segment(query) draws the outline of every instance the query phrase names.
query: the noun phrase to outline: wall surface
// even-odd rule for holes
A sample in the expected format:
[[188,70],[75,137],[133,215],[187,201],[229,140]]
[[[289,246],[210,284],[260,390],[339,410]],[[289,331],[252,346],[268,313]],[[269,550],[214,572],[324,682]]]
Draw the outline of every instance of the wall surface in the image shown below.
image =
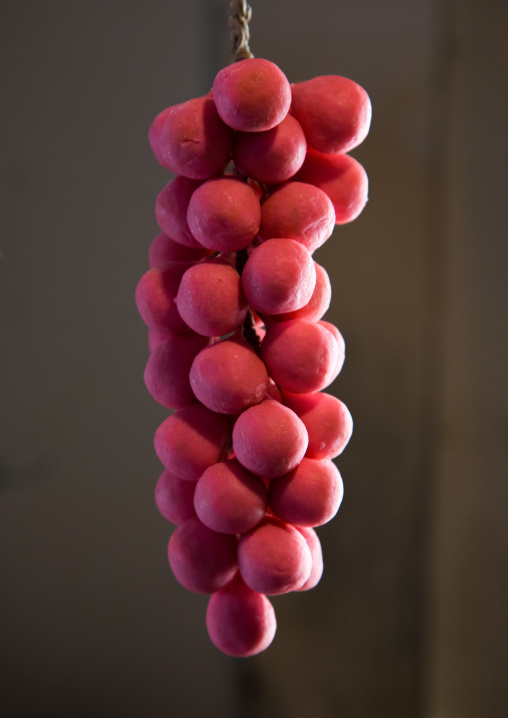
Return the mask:
[[169,177],[150,155],[146,135],[151,120],[162,108],[205,93],[229,56],[226,0],[135,0],[77,3],[3,0],[0,39],[3,69],[0,268],[1,385],[0,431],[0,708],[6,716],[149,718],[157,716],[373,718],[499,718],[507,713],[507,488],[508,366],[505,187],[507,104],[505,88],[507,8],[500,0],[385,0],[291,2],[254,0],[250,44],[255,55],[276,61],[292,83],[326,73],[352,77],[369,91],[374,109],[371,134],[354,153],[370,175],[370,201],[356,222],[340,227],[315,257],[329,271],[334,295],[326,319],[338,325],[347,342],[347,363],[330,391],[347,403],[355,420],[354,438],[337,462],[345,483],[345,500],[335,520],[318,531],[326,558],[324,578],[313,592],[275,597],[279,633],[268,651],[244,662],[223,656],[209,643],[204,624],[206,598],[180,588],[167,567],[166,546],[171,529],[153,507],[153,488],[161,469],[152,447],[153,432],[168,413],[147,394],[142,377],[148,354],[145,329],[134,308],[133,291],[147,264],[147,248],[157,229],[153,213],[154,199]]
[[508,577],[508,446],[506,435],[508,424],[508,386],[506,378],[508,359],[507,308],[508,304],[506,224],[506,172],[508,149],[506,140],[507,98],[506,87],[508,7],[500,2],[477,3],[470,0],[454,4],[450,27],[450,50],[446,65],[448,106],[442,159],[443,237],[447,247],[444,267],[442,363],[439,376],[440,396],[437,466],[430,537],[431,555],[429,582],[432,597],[429,648],[429,714],[431,718],[501,716],[508,712],[508,636],[507,631]]

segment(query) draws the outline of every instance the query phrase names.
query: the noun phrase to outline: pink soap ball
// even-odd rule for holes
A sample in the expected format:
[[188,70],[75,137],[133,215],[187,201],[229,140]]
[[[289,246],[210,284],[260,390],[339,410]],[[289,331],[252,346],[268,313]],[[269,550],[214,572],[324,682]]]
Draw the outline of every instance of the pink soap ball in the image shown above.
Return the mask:
[[159,344],[148,359],[144,374],[145,385],[152,396],[157,402],[168,408],[178,409],[195,402],[196,398],[190,384],[189,373],[193,362],[197,354],[208,345],[210,339],[194,334],[179,336],[174,336]]
[[180,315],[187,325],[197,333],[208,337],[225,335],[233,331],[243,323],[246,317],[248,309],[248,303],[244,293],[242,281],[237,271],[226,259],[207,259],[187,269],[181,280],[176,298],[176,303]]
[[312,558],[312,568],[308,580],[296,591],[305,591],[314,588],[319,582],[322,576],[324,567],[322,549],[320,541],[316,533],[313,528],[305,527],[296,527],[299,532],[303,535],[311,552]]
[[149,140],[153,151],[160,164],[176,174],[196,180],[207,179],[223,171],[231,154],[233,134],[230,128],[225,125],[218,115],[214,101],[210,93],[205,96],[193,99],[166,109],[156,117],[149,131]]
[[188,225],[194,237],[202,246],[214,251],[223,252],[232,252],[244,249],[250,245],[259,230],[261,215],[260,203],[255,191],[249,184],[232,177],[218,177],[210,180],[201,185],[193,194],[188,205],[187,216]]
[[161,515],[166,519],[175,525],[179,525],[196,516],[194,504],[195,483],[178,478],[169,472],[165,470],[160,476],[155,488],[155,503]]
[[242,281],[245,294],[250,305],[258,312],[271,315],[296,310],[307,304],[311,297],[316,283],[316,272],[311,255],[303,245],[290,239],[282,238],[275,238],[266,241],[252,252],[243,269]]
[[326,155],[309,148],[304,164],[295,177],[296,180],[312,184],[323,190],[329,197],[335,209],[336,224],[343,224],[354,220],[361,213],[368,199],[368,177],[363,167],[358,161],[346,154]]
[[175,334],[182,334],[189,333],[191,329],[180,316],[175,301],[182,275],[192,263],[177,262],[166,266],[165,269],[150,269],[142,276],[136,288],[135,295],[136,304],[141,318],[150,328],[154,328],[160,331]]
[[335,225],[335,212],[332,202],[326,193],[314,185],[302,182],[290,181],[275,190],[263,203],[261,207],[261,224],[257,237],[262,241],[275,237],[282,237],[294,239],[302,244],[312,253],[326,241],[332,233]]
[[180,478],[196,482],[208,467],[222,460],[230,442],[230,426],[226,417],[211,411],[200,404],[192,404],[176,411],[163,422],[158,428],[155,435],[154,444],[156,454],[166,469]]
[[215,531],[228,534],[239,534],[247,532],[256,526],[264,517],[268,503],[267,498],[267,491],[262,479],[247,471],[235,458],[227,461],[218,463],[208,468],[197,482],[194,500],[195,511],[200,520],[207,526]]
[[160,329],[156,327],[151,327],[148,331],[148,345],[150,353],[153,353],[158,345],[170,339],[176,335],[171,332],[164,329]]
[[323,153],[346,153],[363,142],[369,131],[372,112],[369,96],[361,86],[348,78],[332,75],[316,77],[310,80],[291,85],[292,101],[291,112],[302,126],[310,146]]
[[305,424],[309,437],[309,443],[306,454],[308,458],[323,460],[332,459],[340,455],[348,443],[352,434],[353,424],[351,415],[345,404],[334,396],[323,392],[307,394],[291,394],[283,391],[283,403],[294,411]]
[[318,324],[330,331],[336,340],[338,347],[338,351],[337,360],[331,381],[334,381],[342,369],[345,359],[345,342],[342,335],[336,326],[331,323],[321,319]]
[[166,235],[162,233],[155,237],[150,245],[149,252],[149,262],[150,268],[162,269],[173,262],[184,261],[196,262],[208,256],[212,252],[204,248],[192,248],[175,241]]
[[275,613],[272,605],[266,596],[250,589],[237,574],[229,584],[211,596],[209,600],[206,616],[206,623],[209,636],[213,644],[225,654],[235,657],[247,657],[255,655],[263,651],[271,644],[276,632],[276,622]]
[[281,520],[296,526],[316,527],[325,524],[335,516],[340,506],[343,496],[343,484],[340,474],[333,461],[321,461],[304,457],[299,465],[287,474],[272,481],[269,488],[269,506]]
[[236,537],[213,531],[207,527],[197,518],[191,518],[176,529],[171,536],[168,547],[168,558],[170,566],[176,579],[187,589],[194,592],[209,594],[218,591],[232,580],[238,568],[236,551],[237,543]]
[[277,519],[267,518],[241,538],[238,547],[238,562],[240,574],[245,583],[253,590],[263,594],[276,595],[299,589],[308,580],[312,566],[312,556],[306,540],[296,528]]
[[267,399],[272,399],[282,404],[282,396],[280,390],[273,380],[269,377],[268,382],[266,396]]
[[259,58],[249,58],[229,65],[218,72],[213,85],[213,96],[219,115],[228,126],[236,130],[248,132],[258,132],[268,130],[279,124],[287,115],[291,102],[291,88],[285,75],[273,62]]
[[190,199],[196,189],[200,186],[201,182],[180,176],[167,184],[159,194],[156,200],[155,213],[157,222],[162,232],[169,236],[175,241],[188,247],[202,250],[202,245],[195,239],[189,228],[187,220],[187,211]]
[[267,325],[267,333],[261,347],[261,354],[271,376],[280,388],[293,393],[307,393],[320,391],[331,383],[336,368],[339,349],[337,342],[330,331],[316,323],[312,323],[305,320],[291,320]]
[[286,321],[293,319],[305,319],[311,322],[315,322],[321,319],[328,309],[331,301],[331,285],[328,274],[324,268],[316,262],[314,262],[316,274],[316,284],[310,300],[301,308],[293,311],[267,317],[271,322]]
[[308,444],[308,436],[304,424],[293,411],[274,400],[265,400],[259,404],[248,409],[239,416],[233,427],[233,449],[238,460],[244,467],[259,477],[272,479],[288,472],[300,462],[305,454]]
[[233,161],[237,169],[244,175],[268,185],[278,184],[291,178],[301,167],[305,159],[307,148],[304,132],[294,116],[288,115],[276,127],[263,132],[238,132],[235,136],[233,148]]
[[268,382],[268,374],[263,362],[248,343],[236,334],[204,349],[195,357],[190,370],[190,385],[195,395],[206,407],[218,413],[235,415],[254,405],[258,404],[265,398]]

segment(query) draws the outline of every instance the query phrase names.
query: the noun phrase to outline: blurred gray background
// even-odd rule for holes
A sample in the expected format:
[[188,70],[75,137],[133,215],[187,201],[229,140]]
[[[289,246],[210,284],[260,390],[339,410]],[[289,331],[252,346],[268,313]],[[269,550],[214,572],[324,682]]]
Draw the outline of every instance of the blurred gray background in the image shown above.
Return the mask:
[[356,80],[370,92],[374,108],[371,135],[355,153],[370,176],[370,200],[359,220],[338,229],[316,256],[332,276],[333,300],[327,319],[337,324],[347,340],[347,362],[331,391],[347,403],[355,419],[354,437],[338,464],[345,482],[345,499],[337,518],[318,532],[324,546],[325,574],[315,591],[275,598],[279,629],[273,646],[256,658],[241,660],[224,657],[208,641],[204,621],[206,598],[181,589],[166,566],[166,545],[171,528],[156,512],[151,494],[161,468],[152,448],[153,431],[168,413],[147,394],[142,376],[148,355],[146,332],[134,306],[134,287],[147,266],[147,248],[156,231],[154,199],[169,177],[150,154],[146,135],[152,118],[163,108],[207,92],[217,71],[230,61],[226,0],[1,1],[2,110],[0,312],[1,329],[0,536],[0,710],[5,717],[151,717],[498,718],[508,715],[508,520],[507,242],[506,223],[508,4],[500,0],[252,0],[251,43],[255,55],[276,61],[293,83],[322,74],[341,74]]

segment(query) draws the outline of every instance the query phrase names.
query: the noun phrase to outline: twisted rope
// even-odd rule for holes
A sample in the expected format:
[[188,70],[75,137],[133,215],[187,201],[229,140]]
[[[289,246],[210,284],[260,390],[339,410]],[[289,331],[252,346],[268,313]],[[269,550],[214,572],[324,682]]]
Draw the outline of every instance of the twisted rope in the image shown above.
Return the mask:
[[230,4],[230,26],[233,45],[232,50],[235,62],[254,57],[249,47],[250,34],[248,24],[252,15],[252,9],[245,0],[232,0]]
[[[250,34],[248,24],[252,15],[252,9],[245,0],[232,0],[230,4],[230,25],[232,44],[232,50],[235,62],[254,57],[249,47]],[[255,328],[253,316],[250,308],[242,327],[244,337],[258,355],[260,352],[260,340]],[[236,267],[241,277],[243,268],[248,258],[248,253],[246,249],[236,253]]]

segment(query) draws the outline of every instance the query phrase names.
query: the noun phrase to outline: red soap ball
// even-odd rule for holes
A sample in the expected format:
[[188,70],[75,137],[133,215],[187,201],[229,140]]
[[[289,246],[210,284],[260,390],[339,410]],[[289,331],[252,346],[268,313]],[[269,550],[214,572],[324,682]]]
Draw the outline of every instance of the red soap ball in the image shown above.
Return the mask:
[[312,323],[305,320],[292,320],[284,322],[269,324],[266,335],[261,346],[261,354],[270,374],[279,387],[292,393],[307,393],[320,391],[331,383],[336,366],[339,349],[336,341],[330,331],[316,323]]
[[233,148],[233,161],[237,169],[244,175],[268,185],[278,184],[291,178],[301,167],[305,159],[307,148],[304,132],[294,116],[288,115],[275,128],[262,132],[238,132],[235,136]]
[[244,249],[250,245],[259,230],[261,215],[260,203],[255,191],[250,185],[232,177],[222,177],[209,180],[200,186],[191,197],[187,212],[187,219],[190,230],[195,238],[203,247],[220,252],[232,252]]
[[228,261],[221,259],[209,259],[201,262],[189,268],[182,277],[176,298],[178,310],[183,320],[196,332],[205,336],[222,336],[234,330],[244,322],[248,309],[248,304],[244,293],[240,276],[236,270]]
[[176,335],[171,332],[164,329],[160,329],[156,327],[151,327],[148,331],[148,344],[150,353],[154,352],[157,347],[160,344],[170,339]]
[[313,260],[307,249],[299,243],[287,238],[275,238],[266,241],[254,250],[245,264],[242,275],[243,288],[248,301],[256,311],[267,314],[277,314],[298,309],[305,305],[310,299],[316,283],[316,273]]
[[155,237],[150,246],[149,251],[149,262],[150,268],[162,269],[174,262],[181,261],[187,261],[196,262],[208,256],[212,252],[204,248],[194,248],[183,245],[175,241],[166,235],[162,233]]
[[168,408],[178,409],[195,402],[196,398],[190,384],[189,373],[193,362],[197,354],[208,345],[210,339],[194,334],[188,334],[181,336],[172,336],[159,344],[148,359],[144,374],[145,385],[152,396],[157,402]]
[[275,237],[282,237],[294,239],[302,244],[312,253],[326,241],[332,233],[335,225],[335,211],[331,200],[325,192],[312,184],[302,182],[290,181],[274,191],[263,203],[261,207],[261,224],[257,237],[262,241]]
[[291,85],[292,95],[291,112],[300,123],[311,147],[323,153],[347,153],[362,142],[369,132],[372,112],[369,96],[361,86],[348,78],[332,75],[316,77],[310,80]]
[[255,655],[263,651],[271,644],[276,632],[276,621],[274,609],[267,597],[249,588],[238,575],[225,587],[211,596],[209,600],[206,616],[207,630],[212,643],[225,654],[235,657],[247,657]]
[[150,269],[141,278],[136,288],[135,299],[139,313],[144,322],[151,328],[155,328],[162,332],[168,332],[174,334],[180,334],[189,333],[191,330],[181,317],[176,305],[175,300],[183,273],[192,263],[177,262],[169,265],[164,269]]
[[273,62],[259,58],[249,58],[229,65],[218,72],[213,85],[213,96],[219,115],[228,126],[236,130],[251,132],[258,132],[268,130],[279,124],[287,115],[291,102],[291,88],[285,75]]
[[184,177],[178,176],[164,187],[157,197],[155,210],[156,220],[162,232],[169,236],[175,241],[188,247],[202,249],[202,246],[193,236],[189,228],[187,220],[187,211],[190,199],[195,190],[200,186],[201,182]]
[[286,313],[270,316],[269,320],[273,322],[284,321],[295,319],[305,319],[311,322],[316,322],[324,315],[330,306],[331,298],[331,285],[328,274],[324,268],[316,262],[314,262],[316,274],[316,284],[311,297],[308,303],[299,309]]
[[173,524],[179,525],[196,516],[194,505],[194,496],[196,484],[179,478],[165,470],[162,473],[155,487],[155,502],[158,509],[162,516]]
[[282,397],[281,392],[273,380],[269,377],[266,395],[266,399],[272,399],[281,403],[282,401]]
[[322,326],[332,333],[338,345],[338,353],[337,360],[331,381],[334,381],[342,369],[345,359],[345,342],[342,335],[336,326],[331,323],[324,320],[321,320],[317,323]]
[[251,589],[260,593],[272,595],[282,594],[300,588],[308,579],[312,566],[312,559],[310,550],[305,539],[297,529],[276,519],[267,518],[239,540],[238,548],[238,564],[241,577]]
[[271,482],[269,489],[269,505],[273,512],[282,520],[293,525],[312,527],[323,525],[332,519],[339,509],[343,496],[343,484],[340,474],[333,461],[321,461],[304,457],[299,465],[287,474]]
[[272,479],[288,472],[300,462],[305,454],[308,443],[308,436],[304,425],[294,412],[276,401],[264,400],[263,402],[246,410],[238,417],[233,428],[233,449],[238,460],[246,469],[263,478]]
[[156,454],[166,469],[180,478],[196,482],[208,467],[222,460],[230,441],[230,428],[228,420],[225,416],[213,412],[200,404],[192,404],[176,411],[163,422],[158,428],[155,435],[154,443]]
[[358,161],[346,154],[326,155],[309,148],[304,164],[295,177],[296,180],[312,184],[323,190],[331,200],[335,210],[336,218],[336,224],[343,224],[352,221],[361,213],[368,199],[368,177],[363,167]]
[[246,409],[261,402],[264,398],[267,390],[268,376],[264,363],[250,346],[238,336],[234,336],[213,344],[200,352],[195,358],[190,369],[190,386],[200,402],[213,411],[223,414],[239,414]]
[[149,131],[149,140],[156,157],[162,166],[177,174],[196,180],[203,180],[223,171],[231,154],[233,134],[230,128],[220,119],[213,99],[210,93],[205,96],[193,99],[166,109],[156,117]]
[[308,580],[296,591],[303,591],[313,589],[319,582],[323,573],[323,558],[321,544],[317,535],[313,528],[305,527],[296,527],[299,532],[303,535],[311,552],[312,558],[312,568]]
[[264,517],[268,503],[266,487],[261,479],[248,471],[235,459],[218,463],[208,468],[197,482],[194,500],[195,511],[202,523],[215,531],[228,534],[236,534],[245,533],[255,527]]
[[351,415],[345,404],[334,396],[323,392],[308,394],[292,394],[283,392],[283,403],[294,411],[305,424],[309,437],[309,443],[306,454],[308,458],[323,460],[332,459],[341,454],[352,435],[353,423]]
[[168,557],[169,563],[175,577],[184,587],[193,592],[210,594],[218,591],[232,580],[238,568],[236,552],[237,542],[235,537],[213,531],[207,527],[197,518],[191,518],[176,529],[171,536],[168,547]]

